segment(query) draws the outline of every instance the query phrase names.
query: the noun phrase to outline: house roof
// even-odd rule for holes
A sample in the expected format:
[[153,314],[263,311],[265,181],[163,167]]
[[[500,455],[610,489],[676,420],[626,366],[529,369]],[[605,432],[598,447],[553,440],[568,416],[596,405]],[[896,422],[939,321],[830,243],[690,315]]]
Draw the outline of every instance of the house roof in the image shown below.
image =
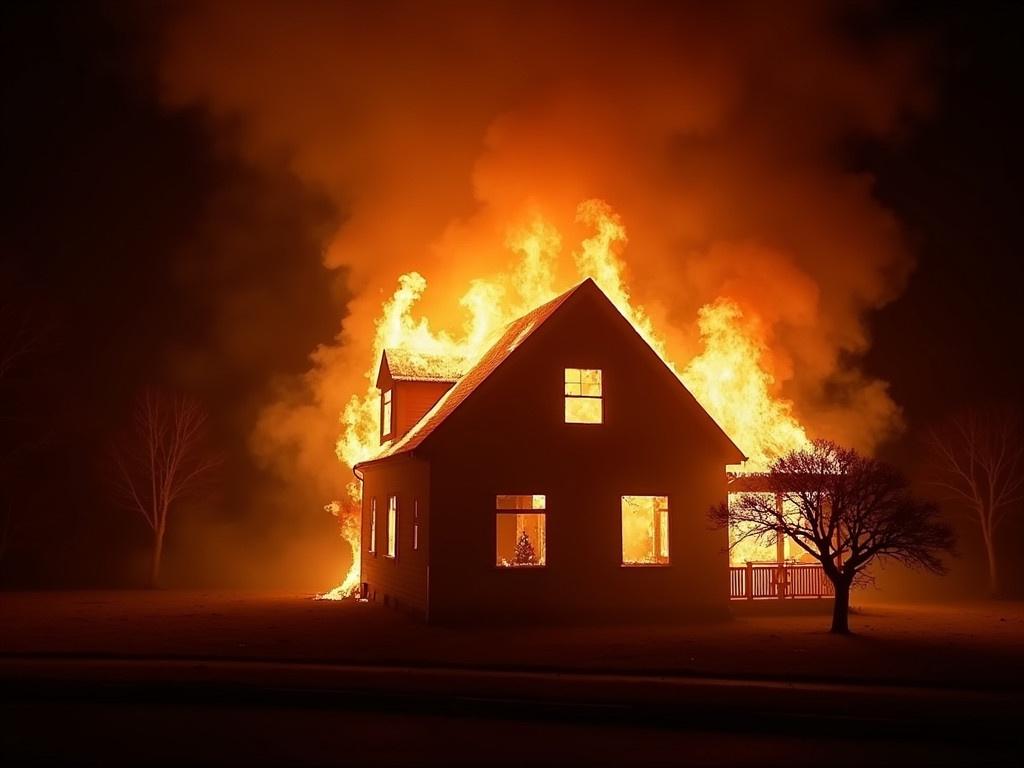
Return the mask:
[[384,371],[387,370],[393,381],[440,382],[456,382],[466,373],[467,363],[464,359],[440,355],[421,354],[414,351],[402,349],[385,349],[382,357],[377,382],[379,388]]
[[[507,326],[499,339],[438,401],[409,431],[397,440],[385,442],[374,457],[358,463],[356,467],[411,452],[419,446],[528,338],[572,296],[586,286],[595,290],[607,299],[593,280],[589,277],[571,289],[513,321]],[[745,456],[720,426],[696,400],[680,380],[679,387],[696,405],[735,453],[745,460]],[[637,331],[638,337],[649,347]],[[394,351],[388,350],[385,354],[389,355]],[[664,360],[658,357],[664,365]]]
[[376,456],[360,464],[369,463],[414,450],[497,368],[506,360],[513,351],[555,312],[561,304],[587,282],[592,282],[589,278],[573,288],[510,323],[500,338],[438,401],[408,432],[397,440],[385,442]]

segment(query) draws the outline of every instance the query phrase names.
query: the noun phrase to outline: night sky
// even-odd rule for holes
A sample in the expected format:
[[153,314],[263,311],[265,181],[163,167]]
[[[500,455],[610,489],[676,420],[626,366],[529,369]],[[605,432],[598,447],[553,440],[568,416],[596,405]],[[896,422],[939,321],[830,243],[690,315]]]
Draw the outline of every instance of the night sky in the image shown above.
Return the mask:
[[[4,304],[39,328],[39,342],[28,364],[3,387],[5,458],[0,502],[13,509],[0,577],[6,586],[137,584],[143,577],[148,532],[138,519],[110,504],[107,483],[108,448],[125,424],[133,395],[144,385],[184,390],[198,396],[211,411],[212,442],[225,460],[212,506],[183,510],[171,534],[168,582],[184,584],[246,584],[325,587],[336,581],[342,543],[318,493],[269,504],[281,491],[249,437],[260,409],[273,399],[288,398],[289,379],[306,371],[310,350],[333,339],[350,300],[344,269],[325,272],[321,262],[331,234],[348,214],[327,192],[292,172],[287,158],[258,164],[240,150],[246,127],[193,106],[170,108],[158,97],[158,43],[165,24],[181,10],[177,4],[25,3],[5,7],[0,28],[3,115],[0,165],[7,189],[0,228],[0,273]],[[891,383],[891,396],[902,407],[906,429],[881,452],[913,473],[919,471],[921,432],[962,405],[1020,400],[1024,389],[1021,356],[1022,150],[1022,119],[1018,67],[1021,15],[1015,4],[924,3],[883,5],[871,15],[871,25],[913,30],[927,41],[932,108],[897,140],[883,144],[866,141],[845,148],[848,165],[875,177],[874,195],[904,223],[917,263],[903,295],[869,317],[873,343],[863,362],[865,372]],[[247,317],[257,330],[246,338],[235,331]]]

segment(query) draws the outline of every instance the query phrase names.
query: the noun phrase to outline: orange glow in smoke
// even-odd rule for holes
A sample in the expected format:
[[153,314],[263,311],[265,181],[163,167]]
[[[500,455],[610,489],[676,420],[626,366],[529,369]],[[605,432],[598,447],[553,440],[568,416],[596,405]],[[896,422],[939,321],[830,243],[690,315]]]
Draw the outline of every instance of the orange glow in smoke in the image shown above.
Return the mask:
[[[573,254],[576,280],[591,277],[748,457],[744,470],[764,470],[772,458],[809,442],[804,429],[793,416],[791,403],[778,397],[773,376],[764,366],[765,341],[756,317],[747,315],[736,300],[724,295],[700,308],[698,321],[702,350],[680,368],[669,355],[664,338],[658,334],[644,308],[633,301],[625,281],[623,253],[627,242],[626,226],[606,202],[594,199],[579,204],[576,220],[592,232]],[[471,280],[459,302],[466,315],[461,334],[435,329],[428,318],[414,316],[414,310],[427,288],[427,279],[415,271],[400,275],[395,293],[383,302],[366,371],[367,390],[352,396],[342,415],[343,431],[336,448],[339,460],[350,467],[379,453],[379,395],[374,384],[382,351],[398,347],[409,354],[444,360],[446,365],[465,371],[487,351],[507,324],[571,286],[556,283],[557,264],[563,241],[560,231],[539,215],[524,228],[509,235],[505,245],[519,260],[507,273]],[[349,500],[328,505],[342,522],[342,534],[353,550],[353,563],[342,584],[323,597],[336,600],[354,592],[359,580],[359,484],[354,479],[348,486]]]

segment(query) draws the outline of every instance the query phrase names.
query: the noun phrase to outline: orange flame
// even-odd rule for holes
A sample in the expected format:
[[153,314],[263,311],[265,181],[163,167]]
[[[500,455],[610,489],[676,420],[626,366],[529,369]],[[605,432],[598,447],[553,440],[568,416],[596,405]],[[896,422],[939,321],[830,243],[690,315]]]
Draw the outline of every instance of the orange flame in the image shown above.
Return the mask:
[[[763,470],[772,458],[809,442],[804,430],[792,413],[792,404],[776,396],[774,377],[764,366],[765,343],[756,317],[746,315],[735,301],[725,296],[700,308],[698,322],[703,350],[680,371],[669,357],[663,337],[658,334],[644,308],[633,301],[625,280],[625,265],[621,255],[627,243],[627,232],[619,216],[604,201],[592,199],[578,205],[576,220],[594,231],[573,254],[578,279],[592,277],[613,303],[663,359],[749,458],[747,469]],[[464,367],[472,365],[492,344],[506,324],[556,295],[555,268],[562,244],[561,233],[542,217],[536,215],[526,228],[509,234],[505,245],[520,258],[518,265],[506,274],[472,281],[459,303],[468,314],[461,336],[434,330],[426,317],[414,318],[412,311],[428,286],[425,278],[415,271],[399,276],[397,291],[384,303],[377,323],[365,393],[352,396],[342,416],[344,428],[336,448],[339,460],[351,467],[379,452],[378,393],[374,385],[377,366],[384,349],[399,348],[409,353],[451,359]],[[342,584],[322,597],[336,599],[353,593],[359,579],[359,485],[354,481],[347,487],[350,498],[347,510],[335,501],[334,513],[342,518],[342,535],[353,549],[353,563]]]

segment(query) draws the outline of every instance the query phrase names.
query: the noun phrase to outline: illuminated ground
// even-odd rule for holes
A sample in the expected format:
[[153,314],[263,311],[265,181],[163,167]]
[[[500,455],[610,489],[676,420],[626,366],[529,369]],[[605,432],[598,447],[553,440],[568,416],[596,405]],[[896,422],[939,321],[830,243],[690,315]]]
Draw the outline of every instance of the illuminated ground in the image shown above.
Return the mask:
[[1024,713],[1024,606],[1012,603],[872,607],[853,618],[857,637],[830,637],[826,615],[741,619],[726,623],[668,627],[457,630],[427,627],[381,608],[351,603],[316,602],[300,595],[196,592],[6,593],[0,601],[0,752],[21,763],[216,764],[656,765],[974,765],[1011,763],[1021,748],[1019,722]]
[[948,605],[884,605],[865,608],[851,619],[854,637],[835,637],[827,634],[827,615],[737,619],[731,622],[674,627],[486,629],[473,630],[427,627],[391,611],[365,604],[320,602],[295,594],[163,591],[159,592],[90,592],[6,593],[0,601],[0,655],[49,655],[248,659],[331,662],[644,672],[809,680],[866,680],[979,687],[1024,685],[1024,604],[1007,602]]

